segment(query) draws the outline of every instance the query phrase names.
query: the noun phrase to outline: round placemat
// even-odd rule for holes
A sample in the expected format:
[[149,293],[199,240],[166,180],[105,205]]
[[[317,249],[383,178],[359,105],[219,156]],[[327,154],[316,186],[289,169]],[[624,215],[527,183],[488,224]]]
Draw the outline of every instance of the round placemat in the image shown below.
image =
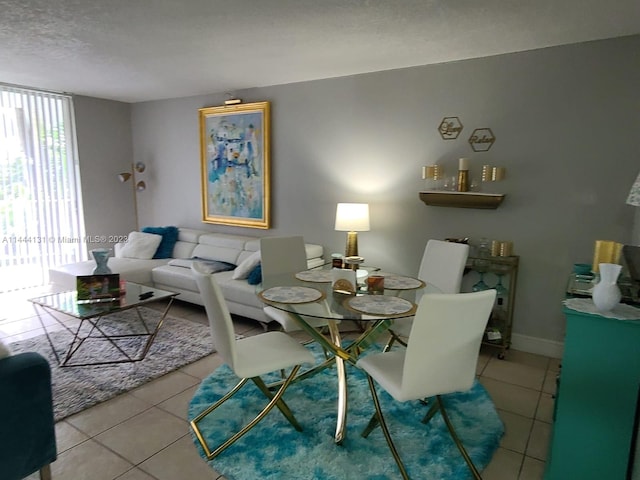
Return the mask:
[[268,301],[280,303],[294,304],[307,303],[317,301],[323,297],[323,293],[316,289],[308,287],[298,286],[280,286],[276,287],[273,287],[259,293],[262,298]]
[[415,309],[415,305],[407,300],[395,296],[379,295],[365,295],[350,298],[347,303],[350,308],[358,312],[374,315],[385,316],[390,316],[410,312]]
[[425,283],[421,280],[412,277],[393,275],[384,276],[384,285],[385,289],[400,290],[408,290],[421,288],[425,286]]
[[320,283],[328,283],[332,281],[332,270],[308,270],[306,271],[299,272],[295,274],[296,278],[302,281]]

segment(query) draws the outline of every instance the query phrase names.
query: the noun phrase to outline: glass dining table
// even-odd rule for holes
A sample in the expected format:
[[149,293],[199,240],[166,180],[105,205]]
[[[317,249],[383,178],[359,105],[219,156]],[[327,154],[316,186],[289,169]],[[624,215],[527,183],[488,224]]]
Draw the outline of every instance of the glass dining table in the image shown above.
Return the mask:
[[[347,406],[348,397],[346,364],[355,364],[361,352],[375,344],[378,337],[392,326],[394,320],[413,316],[417,307],[413,301],[415,291],[425,287],[425,283],[418,279],[401,275],[364,269],[368,273],[384,276],[384,292],[375,294],[367,289],[364,275],[359,275],[357,291],[351,295],[334,291],[332,285],[333,274],[330,266],[293,273],[270,276],[257,286],[257,296],[266,304],[289,313],[298,323],[328,354],[328,358],[322,363],[299,375],[295,381],[299,381],[335,363],[337,375],[338,399],[335,441],[338,445],[343,442],[346,430]],[[360,328],[356,337],[349,341],[343,341],[339,325],[342,321],[353,321]],[[327,320],[328,338],[321,330],[310,325],[309,319],[316,318]]]

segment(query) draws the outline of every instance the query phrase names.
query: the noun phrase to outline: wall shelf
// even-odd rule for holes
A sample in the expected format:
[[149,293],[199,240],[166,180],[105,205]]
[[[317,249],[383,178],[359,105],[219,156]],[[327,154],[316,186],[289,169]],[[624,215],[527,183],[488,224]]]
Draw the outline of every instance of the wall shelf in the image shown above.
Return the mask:
[[489,209],[496,209],[503,201],[505,194],[498,194],[471,192],[435,191],[421,191],[419,194],[420,198],[426,205],[435,206],[466,208]]

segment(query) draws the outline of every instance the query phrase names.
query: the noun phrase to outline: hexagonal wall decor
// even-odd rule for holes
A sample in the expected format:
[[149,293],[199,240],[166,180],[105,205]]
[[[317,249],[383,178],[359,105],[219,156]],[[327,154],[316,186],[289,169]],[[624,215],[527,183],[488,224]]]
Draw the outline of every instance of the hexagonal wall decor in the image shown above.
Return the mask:
[[442,138],[446,140],[456,139],[462,131],[463,126],[458,117],[445,117],[443,119],[438,127],[438,130]]
[[478,152],[485,152],[489,150],[492,146],[496,139],[492,132],[490,128],[476,128],[471,134],[468,141],[473,151]]

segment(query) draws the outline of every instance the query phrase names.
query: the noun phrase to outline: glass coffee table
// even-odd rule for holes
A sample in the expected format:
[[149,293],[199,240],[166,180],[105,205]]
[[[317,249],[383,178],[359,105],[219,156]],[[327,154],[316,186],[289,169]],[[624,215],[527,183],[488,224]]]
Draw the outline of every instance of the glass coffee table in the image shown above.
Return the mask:
[[[102,365],[140,361],[145,358],[167,315],[177,293],[130,282],[125,282],[126,291],[116,300],[91,303],[77,302],[77,291],[67,291],[28,299],[33,304],[43,329],[58,363],[62,367],[72,367],[94,365]],[[108,350],[111,355],[115,355],[115,359],[106,359],[99,353],[94,358],[83,356],[83,361],[71,362],[82,346],[96,341],[108,342],[112,348]],[[72,338],[69,344],[56,344],[52,330],[43,319],[43,313],[47,314],[63,328],[57,331],[66,331]],[[144,316],[140,308],[148,303],[166,301],[167,303],[159,318],[152,322]],[[135,315],[117,315],[128,310],[134,310]]]

